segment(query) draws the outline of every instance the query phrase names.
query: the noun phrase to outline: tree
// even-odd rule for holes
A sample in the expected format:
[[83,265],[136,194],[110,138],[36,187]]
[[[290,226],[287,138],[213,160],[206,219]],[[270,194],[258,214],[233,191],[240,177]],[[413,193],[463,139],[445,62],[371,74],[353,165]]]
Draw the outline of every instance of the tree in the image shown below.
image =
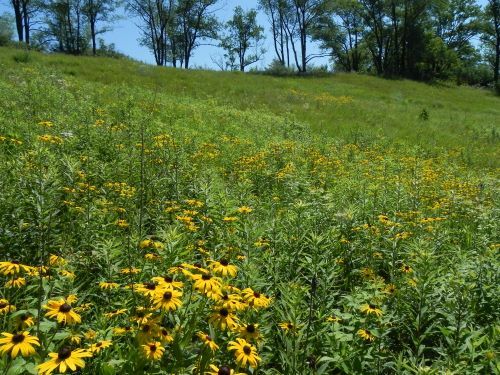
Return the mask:
[[[221,46],[227,53],[230,60],[237,60],[240,71],[244,72],[246,67],[260,60],[265,52],[261,45],[264,38],[264,29],[257,24],[257,12],[253,9],[246,12],[239,6],[234,9],[233,18],[227,22],[226,29],[228,34],[221,42]],[[249,53],[251,49],[254,53]],[[234,55],[236,59],[232,58]]]
[[500,84],[499,80],[500,70],[500,0],[488,0],[488,3],[485,9],[484,14],[483,32],[482,39],[488,50],[492,51],[492,64],[494,79],[494,83],[497,90],[500,94]]
[[28,46],[30,43],[31,31],[32,27],[35,22],[36,17],[41,11],[43,7],[43,3],[42,0],[10,0],[14,13],[17,34],[19,42],[25,42]]
[[168,33],[170,24],[172,20],[175,5],[173,0],[129,0],[127,4],[127,8],[130,13],[138,18],[140,22],[138,26],[142,33],[140,43],[152,51],[157,65],[160,66],[166,65],[168,58],[169,45],[168,40]]
[[14,30],[13,25],[14,21],[10,14],[6,13],[5,13],[1,15],[0,16],[0,46],[5,45],[12,41],[14,34]]
[[200,40],[213,39],[217,39],[218,35],[219,23],[214,14],[216,10],[214,7],[220,0],[179,0],[176,9],[177,21],[180,28],[180,32],[182,36],[182,42],[184,66],[185,70],[189,68],[190,59],[193,55],[193,51],[200,45]]
[[101,29],[98,29],[98,23],[110,23],[114,18],[114,14],[117,8],[120,4],[120,2],[116,0],[85,0],[85,2],[82,10],[84,15],[87,19],[90,29],[90,34],[92,45],[92,52],[95,57],[97,49],[97,35],[101,34],[110,30],[109,28],[105,27]]

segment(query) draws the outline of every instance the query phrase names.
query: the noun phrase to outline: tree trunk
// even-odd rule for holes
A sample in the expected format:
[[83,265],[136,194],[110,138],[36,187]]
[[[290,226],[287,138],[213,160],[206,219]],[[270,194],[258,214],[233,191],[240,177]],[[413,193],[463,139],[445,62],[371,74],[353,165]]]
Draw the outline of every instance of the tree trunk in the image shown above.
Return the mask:
[[19,0],[12,0],[12,4],[14,9],[16,24],[16,28],[18,36],[18,40],[19,42],[23,42],[24,41],[23,22],[23,16],[20,3],[19,4]]
[[29,20],[28,1],[26,0],[22,2],[22,9],[24,28],[24,37],[25,42],[29,47],[30,41],[30,24]]

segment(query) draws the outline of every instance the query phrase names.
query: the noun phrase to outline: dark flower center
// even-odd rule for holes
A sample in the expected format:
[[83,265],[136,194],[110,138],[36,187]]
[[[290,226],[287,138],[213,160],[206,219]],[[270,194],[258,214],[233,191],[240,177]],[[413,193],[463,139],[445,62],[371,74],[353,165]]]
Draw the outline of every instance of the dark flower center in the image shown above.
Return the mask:
[[129,326],[127,326],[123,328],[127,331],[130,331],[131,329],[131,327]]
[[26,314],[22,314],[19,316],[20,320],[24,322],[24,321],[28,320],[29,316]]
[[288,323],[287,326],[288,329],[293,329],[294,326],[292,325],[294,324]]
[[207,281],[211,279],[213,277],[209,274],[203,274],[202,276],[202,280]]
[[14,344],[18,344],[23,342],[25,338],[26,337],[22,334],[17,334],[12,337],[12,341]]
[[11,263],[16,265],[20,264],[20,262],[16,260],[12,261]]
[[149,345],[149,348],[151,352],[155,352],[157,349],[156,345]]
[[65,303],[61,305],[59,309],[59,312],[66,313],[70,312],[72,308],[70,304]]
[[247,355],[250,355],[251,353],[251,347],[247,345],[246,344],[243,348],[243,352]]
[[172,283],[173,282],[173,278],[170,276],[165,276],[164,279],[164,281],[168,283]]
[[221,366],[223,367],[220,367],[217,374],[220,375],[230,375],[231,373],[231,372],[230,368],[226,366]]
[[163,336],[167,336],[168,335],[168,331],[164,329],[161,331],[161,332]]
[[255,292],[254,293],[254,297],[256,298],[260,298],[261,295],[259,294],[261,293]]
[[156,288],[156,284],[152,283],[144,283],[145,288],[149,290],[155,290]]
[[62,361],[63,360],[65,360],[71,356],[71,350],[68,348],[65,347],[60,350],[59,349],[58,355],[58,359]]
[[221,259],[219,263],[224,266],[228,266],[229,264],[228,260],[224,259]]
[[8,306],[8,304],[4,302],[0,302],[0,309],[2,309]]
[[229,296],[226,294],[225,294],[221,297],[223,301],[224,299],[225,301],[229,300]]
[[163,294],[163,299],[166,300],[171,300],[172,296],[172,293],[168,291]]
[[211,336],[207,335],[205,337],[206,342],[207,341],[212,341],[212,340]]
[[229,311],[225,308],[222,308],[219,312],[221,316],[226,317],[229,315]]
[[246,331],[249,333],[254,333],[256,330],[255,326],[252,324],[251,324],[246,327]]
[[371,304],[369,304],[369,308],[373,310],[377,308],[375,305]]
[[142,327],[142,331],[145,333],[149,332],[151,327],[149,325],[145,325]]
[[103,345],[102,342],[100,342],[96,344],[96,347],[101,347]]
[[195,262],[194,267],[198,268],[202,268],[202,267],[201,263],[196,263]]

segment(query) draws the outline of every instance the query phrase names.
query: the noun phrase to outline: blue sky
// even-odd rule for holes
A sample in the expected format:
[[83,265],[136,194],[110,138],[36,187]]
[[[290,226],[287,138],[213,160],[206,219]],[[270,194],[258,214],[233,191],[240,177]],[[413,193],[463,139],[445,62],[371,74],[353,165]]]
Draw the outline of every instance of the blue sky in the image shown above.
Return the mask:
[[[108,43],[114,43],[117,50],[143,62],[154,64],[154,59],[150,52],[145,48],[140,46],[138,42],[139,32],[134,19],[122,12],[120,20],[114,24],[113,30],[101,36]],[[216,58],[223,54],[219,48],[211,46],[200,46],[194,53],[191,65],[210,68],[216,67],[212,62],[212,57]],[[246,10],[257,7],[257,0],[220,0],[219,10],[217,14],[220,20],[227,21],[231,16],[234,8],[239,5]],[[268,51],[262,61],[254,65],[258,67],[265,67],[271,62],[274,56],[272,41],[269,34],[269,24],[267,18],[264,14],[259,13],[258,21],[260,25],[264,26],[266,30],[266,34],[265,49]],[[12,12],[9,5],[10,0],[0,0],[0,13],[8,12]],[[328,59],[318,59],[313,62],[318,65],[328,63]],[[317,52],[317,46],[311,45],[311,53]],[[479,0],[478,2],[483,5],[488,1],[486,0]]]

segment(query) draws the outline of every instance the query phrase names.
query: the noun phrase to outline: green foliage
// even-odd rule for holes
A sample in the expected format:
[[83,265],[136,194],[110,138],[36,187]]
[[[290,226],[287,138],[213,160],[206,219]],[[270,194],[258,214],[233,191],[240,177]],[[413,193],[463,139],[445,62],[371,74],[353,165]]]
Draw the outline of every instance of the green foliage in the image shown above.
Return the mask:
[[0,15],[0,46],[5,46],[11,43],[12,40],[14,35],[13,21],[12,17],[8,14],[4,13],[5,14]]
[[[36,324],[25,329],[41,340],[35,355],[10,360],[9,349],[0,349],[0,371],[7,373],[30,373],[65,346],[96,351],[80,374],[205,374],[210,364],[252,374],[489,374],[498,372],[498,327],[500,304],[498,281],[498,125],[498,99],[486,91],[464,87],[434,86],[348,74],[324,77],[276,77],[156,68],[123,60],[32,53],[35,58],[22,66],[11,58],[19,51],[0,49],[0,263],[0,298],[17,307],[17,312],[1,305],[0,332],[14,332],[22,314],[30,313]],[[259,340],[249,339],[261,358],[255,371],[240,365],[227,345],[242,333],[218,327],[212,317],[223,298],[193,288],[194,281],[224,259],[237,268],[237,275],[219,275],[243,309],[230,312],[242,324],[258,324]],[[161,312],[146,295],[152,277],[169,275],[182,282],[179,309]],[[46,316],[46,303],[77,294],[71,306],[83,321],[70,327]],[[154,340],[166,350],[158,361],[147,360],[143,345]],[[197,334],[201,330],[220,346],[213,353]],[[95,343],[107,341],[113,344],[97,353]],[[9,284],[22,277],[27,284],[16,289]],[[116,282],[116,289],[103,289],[99,282]],[[259,297],[264,306],[248,302]],[[419,120],[424,107],[427,121]],[[153,330],[162,326],[167,334]],[[21,267],[12,274],[4,271]]]

